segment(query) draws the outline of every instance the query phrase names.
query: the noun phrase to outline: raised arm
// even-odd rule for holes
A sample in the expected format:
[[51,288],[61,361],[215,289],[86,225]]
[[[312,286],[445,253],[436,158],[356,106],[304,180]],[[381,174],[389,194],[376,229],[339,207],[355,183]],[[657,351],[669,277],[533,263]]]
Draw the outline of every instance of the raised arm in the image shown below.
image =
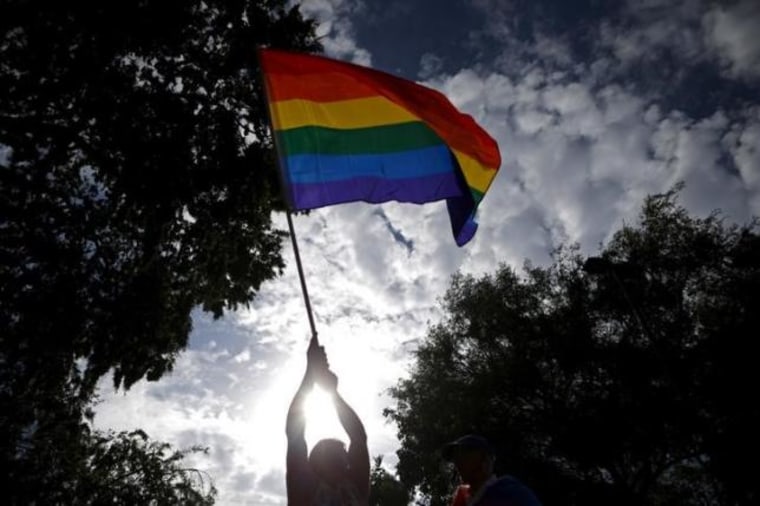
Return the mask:
[[301,383],[289,407],[286,422],[287,448],[286,463],[286,483],[289,506],[307,506],[315,481],[308,462],[308,453],[305,438],[305,402],[307,394],[312,390],[318,371],[325,367],[326,359],[323,348],[319,346],[317,340],[312,338],[307,353],[307,367]]
[[366,502],[369,498],[370,478],[370,465],[366,431],[360,419],[356,413],[337,391],[337,376],[327,369],[321,381],[324,387],[331,392],[338,417],[340,422],[350,439],[348,454],[351,478],[362,502]]

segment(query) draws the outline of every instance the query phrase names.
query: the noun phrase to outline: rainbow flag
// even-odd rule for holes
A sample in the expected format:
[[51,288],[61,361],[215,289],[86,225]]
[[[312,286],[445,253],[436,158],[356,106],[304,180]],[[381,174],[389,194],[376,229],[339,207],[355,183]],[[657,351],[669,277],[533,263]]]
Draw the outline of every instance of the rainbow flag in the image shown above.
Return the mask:
[[423,203],[446,199],[455,240],[460,247],[472,238],[476,230],[475,211],[498,171],[501,161],[497,144],[471,117],[458,111],[443,94],[415,83],[375,70],[318,56],[270,49],[260,49],[260,58],[287,197],[292,209],[303,210],[352,201],[376,203],[391,201]]

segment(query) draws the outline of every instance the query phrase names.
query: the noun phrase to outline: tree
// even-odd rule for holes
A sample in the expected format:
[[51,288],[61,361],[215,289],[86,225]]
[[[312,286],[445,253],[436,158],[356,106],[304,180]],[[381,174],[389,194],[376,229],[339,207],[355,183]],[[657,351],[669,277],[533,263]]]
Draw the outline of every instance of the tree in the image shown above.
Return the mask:
[[303,50],[318,50],[313,22],[302,19],[298,9],[285,0],[219,0],[107,2],[9,0],[0,5],[0,229],[0,452],[4,469],[20,465],[21,449],[46,444],[48,432],[62,426],[77,427],[88,408],[97,380],[112,370],[115,386],[127,388],[143,377],[154,381],[171,369],[175,357],[186,345],[191,326],[190,310],[199,306],[217,316],[252,300],[262,283],[282,271],[281,242],[283,233],[272,226],[271,211],[282,207],[255,53],[258,44]]
[[369,506],[406,506],[410,504],[412,497],[411,491],[382,466],[382,457],[379,456],[374,459],[374,464],[371,471],[370,478],[370,489]]
[[400,442],[398,473],[404,483],[418,487],[434,506],[445,504],[452,488],[451,475],[440,468],[439,451],[441,444],[467,432],[481,432],[497,446],[497,470],[517,475],[531,485],[545,504],[628,504],[749,505],[758,501],[758,486],[750,463],[760,451],[760,407],[743,393],[760,378],[752,351],[760,323],[760,238],[756,221],[745,226],[725,225],[718,212],[704,219],[693,218],[676,203],[676,190],[646,199],[638,225],[621,228],[598,257],[583,259],[575,248],[560,248],[547,269],[527,264],[521,276],[506,265],[483,277],[456,275],[444,299],[445,319],[432,327],[417,352],[411,375],[392,390],[396,405],[385,414],[397,423]]
[[53,450],[52,445],[38,445],[30,449],[20,468],[11,470],[11,486],[4,488],[4,499],[7,504],[67,504],[87,505],[110,504],[124,505],[145,504],[206,506],[214,504],[216,491],[211,480],[199,470],[180,467],[187,454],[205,452],[204,448],[194,447],[184,451],[173,451],[168,444],[151,441],[142,430],[120,433],[84,430],[76,432],[78,438],[63,437],[58,441],[67,445],[65,451]]

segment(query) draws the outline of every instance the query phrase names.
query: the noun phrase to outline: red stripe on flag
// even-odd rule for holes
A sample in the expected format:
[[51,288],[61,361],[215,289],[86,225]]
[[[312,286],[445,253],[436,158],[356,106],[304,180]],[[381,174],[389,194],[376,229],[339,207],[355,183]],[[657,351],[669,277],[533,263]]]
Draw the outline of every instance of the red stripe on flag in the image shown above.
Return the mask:
[[497,170],[502,163],[497,144],[470,116],[459,112],[442,93],[407,80],[369,68],[313,55],[276,50],[261,49],[261,60],[271,102],[297,98],[321,102],[353,99],[371,96],[382,96],[405,108],[428,124],[451,148],[466,153],[490,169]]

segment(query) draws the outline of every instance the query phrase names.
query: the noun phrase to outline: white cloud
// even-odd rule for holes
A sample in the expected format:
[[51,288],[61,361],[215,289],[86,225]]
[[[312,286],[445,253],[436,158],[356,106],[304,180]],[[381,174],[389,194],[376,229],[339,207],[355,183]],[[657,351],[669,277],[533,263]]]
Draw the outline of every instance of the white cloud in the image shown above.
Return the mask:
[[751,112],[752,114],[747,122],[738,128],[735,146],[733,146],[733,154],[736,165],[743,179],[748,186],[756,190],[760,190],[760,108],[756,107]]
[[[722,167],[726,149],[720,146],[729,126],[721,111],[698,123],[679,112],[664,114],[647,100],[618,85],[599,86],[591,81],[571,80],[565,75],[528,67],[522,78],[510,79],[497,73],[481,77],[469,69],[433,83],[447,93],[455,103],[474,115],[499,142],[503,158],[502,169],[481,208],[481,228],[475,249],[491,239],[500,246],[500,253],[516,265],[521,258],[547,258],[546,252],[561,241],[579,242],[586,251],[593,249],[625,220],[633,221],[645,195],[665,191],[681,179],[688,183],[683,195],[684,202],[693,212],[704,215],[720,207],[730,219],[745,221],[752,211],[747,194],[756,171],[752,141],[756,134],[749,123],[735,136],[737,167],[751,174],[740,179]],[[519,224],[511,222],[513,216],[519,216]],[[519,237],[519,248],[515,246],[514,236]],[[491,254],[482,258],[496,259]]]
[[757,27],[760,23],[760,4],[755,0],[741,0],[729,2],[708,2],[700,0],[654,1],[640,1],[632,0],[626,3],[621,21],[603,21],[599,27],[599,41],[602,47],[610,50],[622,68],[633,69],[641,65],[661,65],[660,58],[665,52],[676,56],[675,65],[684,66],[719,61],[725,72],[725,76],[734,79],[755,80],[760,77],[760,40],[757,36]]
[[723,138],[723,145],[730,153],[738,174],[744,185],[750,211],[754,216],[760,216],[760,107],[756,106],[749,110],[743,120],[732,124],[730,129]]
[[519,7],[508,2],[504,2],[501,0],[469,0],[472,6],[479,9],[487,14],[484,26],[473,32],[474,37],[479,37],[482,33],[487,35],[496,39],[511,39],[513,35],[514,20]]
[[537,54],[541,55],[542,59],[550,61],[555,65],[561,67],[567,67],[573,64],[573,58],[569,47],[564,43],[555,38],[546,36],[540,32],[535,34],[535,43],[534,47]]
[[[674,79],[683,79],[685,72],[699,64],[721,63],[724,77],[755,82],[760,76],[760,39],[757,35],[757,28],[760,24],[760,3],[755,0],[739,0],[727,2],[711,2],[704,0],[629,0],[618,5],[617,15],[590,22],[584,19],[579,20],[576,28],[590,35],[594,45],[592,52],[597,59],[590,69],[595,77],[604,81],[623,72],[652,72],[660,66],[659,73]],[[471,34],[476,46],[491,45],[495,39],[507,48],[501,68],[513,70],[522,66],[533,65],[577,71],[582,71],[583,63],[574,60],[569,45],[569,32],[553,30],[543,19],[541,8],[521,12],[517,7],[495,0],[472,0],[473,5],[487,13],[486,25]],[[517,20],[531,32],[532,40],[530,44],[516,37]]]
[[[210,456],[192,462],[212,475],[217,483],[220,505],[257,504],[284,504],[283,489],[276,486],[283,472],[285,445],[284,427],[286,409],[301,377],[309,331],[291,250],[285,249],[289,267],[283,279],[265,285],[250,309],[214,322],[198,314],[191,349],[179,356],[174,372],[157,383],[140,382],[125,395],[111,393],[107,380],[101,386],[104,402],[95,418],[97,426],[121,429],[145,428],[152,437],[182,446],[201,444],[211,447]],[[420,243],[412,255],[395,241],[373,205],[355,204],[323,209],[294,219],[321,342],[327,349],[332,367],[341,379],[341,391],[363,419],[369,433],[371,455],[383,455],[386,465],[395,463],[395,431],[379,416],[389,400],[384,391],[405,373],[410,342],[423,336],[425,324],[438,316],[434,300],[446,284],[442,266],[449,260],[436,252],[440,241],[456,252],[447,222],[444,238],[434,238],[441,231],[429,225],[433,212],[425,206],[383,205],[387,218]],[[448,220],[442,206],[435,220]],[[266,368],[255,365],[263,358]],[[338,428],[335,436],[346,438]],[[279,216],[280,228],[286,225]]]
[[350,61],[354,63],[367,66],[371,65],[371,55],[367,50],[358,46],[354,36],[354,29],[351,17],[363,11],[364,7],[362,0],[302,0],[299,5],[299,9],[305,17],[317,20],[318,24],[316,32],[325,49],[325,53],[331,57]]
[[439,56],[432,53],[424,53],[420,59],[420,70],[418,75],[422,79],[427,79],[439,73],[443,65],[443,59]]
[[245,362],[249,361],[251,357],[249,349],[246,349],[241,352],[233,357],[233,360],[238,363]]
[[758,37],[758,26],[760,26],[760,4],[755,0],[743,0],[729,5],[717,4],[703,16],[703,25],[707,45],[716,53],[730,76],[737,78],[748,78],[755,79],[760,78],[760,37]]
[[[503,166],[479,209],[479,231],[468,247],[455,247],[444,202],[420,206],[392,203],[380,206],[358,203],[324,208],[294,219],[318,330],[344,395],[367,425],[371,455],[384,455],[385,465],[395,465],[396,431],[380,415],[389,402],[386,390],[407,373],[410,351],[441,314],[437,302],[455,271],[479,274],[493,271],[501,261],[519,268],[527,257],[535,264],[549,264],[551,249],[563,242],[577,242],[590,254],[625,220],[633,222],[645,195],[665,191],[682,178],[687,185],[682,197],[689,210],[703,215],[719,207],[739,222],[760,211],[760,109],[756,107],[737,117],[721,110],[702,120],[665,108],[627,88],[597,78],[617,63],[611,55],[592,62],[573,62],[565,44],[547,37],[540,40],[540,52],[567,71],[539,64],[466,66],[451,75],[430,76],[427,84],[444,92],[462,110],[472,115],[500,144]],[[215,321],[196,314],[190,349],[179,356],[174,372],[155,384],[140,382],[126,395],[112,394],[106,381],[102,387],[104,400],[95,419],[98,426],[130,429],[143,426],[153,437],[182,445],[205,444],[211,447],[209,458],[197,457],[197,466],[215,477],[221,506],[284,504],[285,413],[303,373],[305,350],[310,334],[291,249],[287,244],[284,251],[288,267],[282,278],[265,284],[251,308]],[[320,20],[320,30],[329,55],[369,63],[371,56],[354,42],[351,19],[361,11],[362,3],[345,0],[311,0],[302,3],[301,11]],[[678,43],[668,20],[612,41],[620,60],[633,58],[647,47]],[[727,45],[731,65],[750,60]],[[681,18],[700,19],[686,8],[694,2],[681,2]],[[690,56],[693,38],[691,33],[681,53]],[[640,10],[666,7],[647,2],[637,4]],[[276,216],[278,227],[286,228],[284,217]]]
[[543,105],[549,111],[562,118],[561,122],[555,126],[568,136],[584,136],[594,138],[600,135],[605,125],[600,111],[587,86],[581,83],[575,82],[564,85],[559,84],[546,87],[541,94]]
[[628,27],[617,23],[603,22],[600,26],[601,45],[609,47],[619,62],[625,66],[638,65],[657,61],[663,51],[672,51],[684,62],[693,62],[700,58],[703,48],[699,26],[696,22],[698,14],[694,7],[700,3],[687,0],[646,6],[635,2],[629,3],[626,14]]
[[0,166],[6,167],[9,165],[11,157],[13,152],[12,148],[4,144],[0,143]]

